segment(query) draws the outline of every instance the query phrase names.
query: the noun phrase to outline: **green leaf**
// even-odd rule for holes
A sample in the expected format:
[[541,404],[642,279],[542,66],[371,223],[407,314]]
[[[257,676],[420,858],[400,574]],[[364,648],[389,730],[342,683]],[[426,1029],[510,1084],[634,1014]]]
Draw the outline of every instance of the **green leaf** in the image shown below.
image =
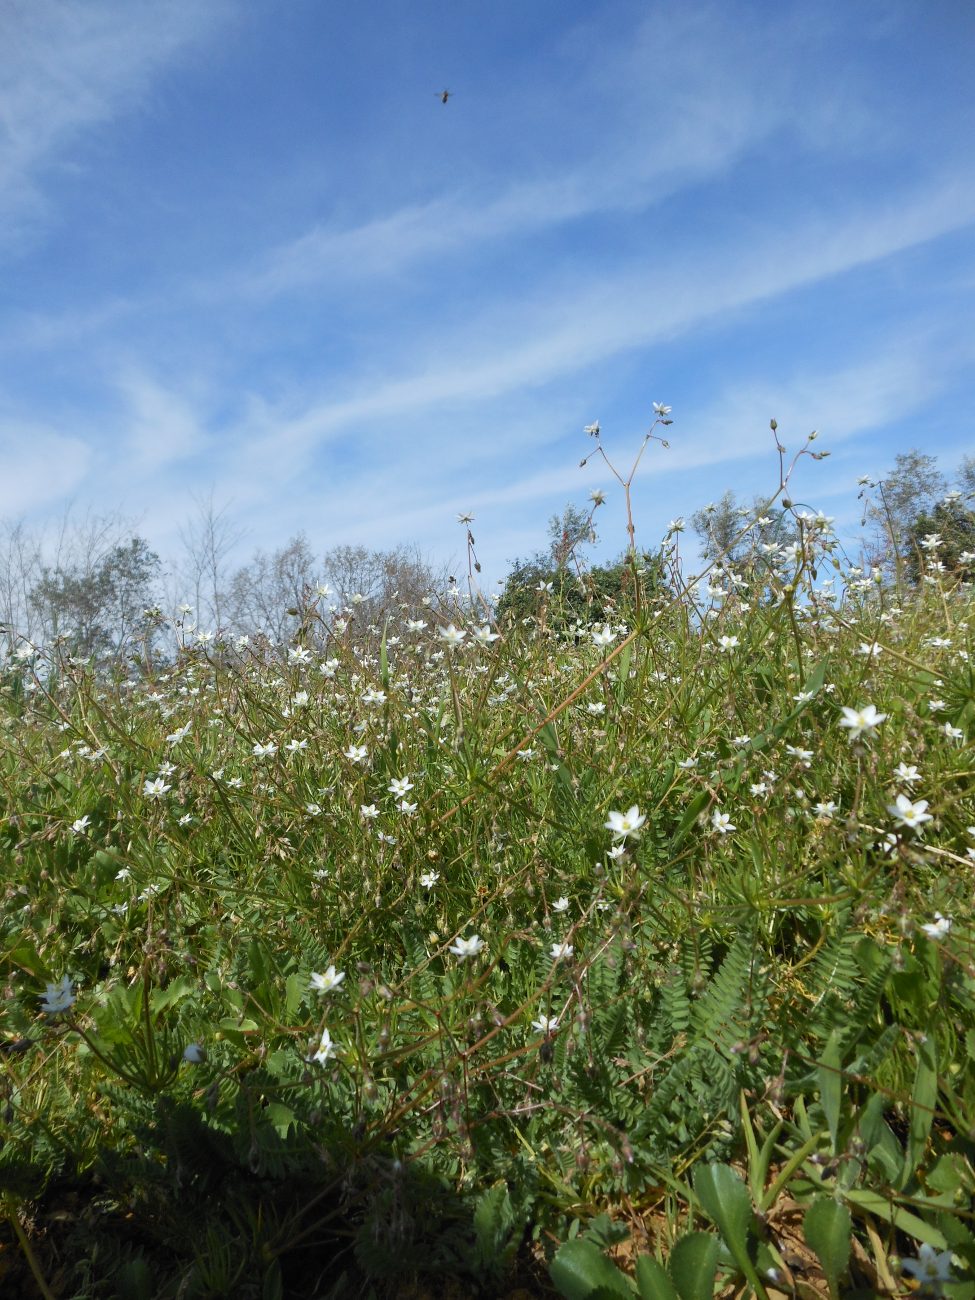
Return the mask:
[[946,1250],[946,1241],[944,1235],[936,1228],[898,1205],[892,1205],[882,1194],[861,1188],[845,1191],[845,1199],[851,1204],[865,1211],[881,1218],[917,1241],[929,1244],[937,1250]]
[[710,802],[711,796],[709,791],[705,790],[699,792],[690,802],[685,811],[677,830],[672,838],[670,845],[671,852],[675,852],[694,824]]
[[900,1184],[901,1190],[906,1188],[924,1156],[934,1117],[938,1096],[937,1051],[935,1040],[931,1036],[921,1039],[918,1045],[918,1057],[911,1103],[911,1111],[907,1152]]
[[680,1238],[672,1249],[668,1262],[668,1268],[681,1300],[712,1300],[718,1263],[719,1241],[715,1235],[700,1231],[689,1233]]
[[852,1222],[850,1212],[846,1206],[829,1197],[821,1197],[814,1200],[804,1217],[804,1231],[806,1240],[819,1259],[832,1291],[836,1290],[840,1279],[846,1272],[850,1259]]
[[757,1279],[748,1248],[748,1240],[753,1218],[753,1209],[749,1192],[740,1177],[730,1166],[722,1164],[699,1165],[693,1179],[694,1190],[705,1212],[718,1228],[738,1267],[754,1285]]
[[837,1032],[834,1031],[827,1043],[816,1072],[820,1091],[820,1100],[830,1134],[833,1154],[837,1154],[842,1097],[842,1074]]
[[563,1244],[550,1265],[550,1276],[559,1294],[567,1300],[589,1300],[593,1293],[601,1289],[610,1294],[632,1300],[634,1290],[625,1275],[608,1260],[593,1243],[581,1239],[577,1239]]
[[642,1255],[637,1261],[635,1270],[638,1292],[641,1300],[680,1300],[680,1296],[667,1272],[656,1259],[648,1255]]

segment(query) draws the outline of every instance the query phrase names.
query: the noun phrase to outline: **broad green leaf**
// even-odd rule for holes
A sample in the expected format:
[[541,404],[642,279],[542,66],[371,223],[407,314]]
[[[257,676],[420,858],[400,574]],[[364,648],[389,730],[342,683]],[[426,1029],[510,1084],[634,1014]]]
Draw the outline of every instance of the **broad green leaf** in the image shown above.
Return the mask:
[[851,1249],[852,1220],[848,1208],[831,1197],[820,1197],[814,1201],[804,1216],[804,1230],[806,1241],[818,1258],[832,1290],[836,1289],[848,1266]]
[[635,1270],[638,1293],[641,1300],[680,1300],[680,1296],[667,1272],[656,1259],[648,1255],[643,1255],[637,1261]]
[[632,1300],[634,1290],[625,1275],[610,1262],[594,1244],[580,1238],[563,1244],[550,1265],[550,1276],[559,1294],[567,1300],[589,1300],[593,1293],[601,1289],[610,1294]]
[[698,1165],[693,1178],[694,1190],[705,1212],[718,1228],[739,1269],[754,1283],[756,1279],[748,1248],[748,1239],[753,1217],[753,1207],[748,1190],[741,1178],[730,1166],[722,1164]]
[[712,1300],[719,1256],[719,1240],[714,1234],[698,1231],[686,1234],[677,1241],[670,1254],[668,1268],[681,1300]]

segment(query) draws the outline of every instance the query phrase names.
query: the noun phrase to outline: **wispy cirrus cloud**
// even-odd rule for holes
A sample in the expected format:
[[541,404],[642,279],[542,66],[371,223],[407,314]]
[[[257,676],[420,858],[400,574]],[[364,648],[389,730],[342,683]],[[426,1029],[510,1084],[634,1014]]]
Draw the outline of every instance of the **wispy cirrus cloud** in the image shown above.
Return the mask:
[[0,218],[5,242],[21,242],[29,226],[45,214],[44,183],[55,171],[72,172],[78,165],[67,152],[83,133],[143,104],[155,77],[192,44],[211,32],[227,13],[226,0],[151,0],[87,0],[83,5],[64,0],[8,0],[0,19],[0,39],[6,50],[0,65]]

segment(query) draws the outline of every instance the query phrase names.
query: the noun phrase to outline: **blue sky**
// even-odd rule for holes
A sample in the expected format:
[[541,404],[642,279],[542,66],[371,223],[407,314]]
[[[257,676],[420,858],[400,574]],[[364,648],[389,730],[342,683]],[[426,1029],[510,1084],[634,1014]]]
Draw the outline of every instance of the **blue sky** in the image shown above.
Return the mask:
[[195,501],[210,494],[246,531],[239,558],[304,530],[314,545],[414,543],[442,561],[462,552],[458,511],[471,511],[487,577],[544,544],[548,516],[600,486],[610,493],[600,516],[606,553],[625,545],[623,500],[600,462],[577,463],[592,448],[581,429],[598,418],[607,448],[624,464],[639,446],[657,400],[673,405],[669,451],[651,447],[635,488],[638,538],[651,544],[672,519],[732,489],[748,499],[776,486],[769,417],[791,450],[814,428],[831,458],[803,469],[795,495],[855,528],[858,474],[879,474],[912,445],[937,454],[946,470],[975,449],[971,413],[975,352],[974,7],[966,0],[841,3],[416,0],[339,5],[307,0],[6,0],[0,23],[0,515],[38,522],[74,508],[125,511],[163,554],[171,554]]

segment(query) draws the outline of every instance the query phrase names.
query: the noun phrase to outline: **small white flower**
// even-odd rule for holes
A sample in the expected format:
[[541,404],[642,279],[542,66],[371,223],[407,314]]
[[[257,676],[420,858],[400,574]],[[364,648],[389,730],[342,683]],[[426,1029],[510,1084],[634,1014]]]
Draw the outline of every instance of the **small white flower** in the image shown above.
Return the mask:
[[895,770],[895,774],[899,780],[907,784],[912,784],[920,779],[920,774],[917,766],[908,764],[901,762]]
[[593,631],[591,635],[593,642],[597,647],[602,648],[612,645],[616,638],[615,634],[609,626],[603,626],[602,628]]
[[58,984],[46,983],[46,993],[40,997],[41,1009],[45,1014],[52,1015],[67,1011],[73,1006],[75,999],[72,982],[68,975],[64,975]]
[[610,830],[616,839],[624,839],[632,835],[637,835],[646,820],[646,815],[641,813],[637,805],[632,805],[625,814],[614,810],[609,812],[607,820],[604,824],[604,828]]
[[831,800],[816,803],[813,810],[818,817],[826,819],[831,819],[838,810],[838,806],[835,801]]
[[736,825],[731,823],[729,814],[714,810],[711,820],[713,829],[718,833],[722,835],[729,834],[737,829]]
[[358,764],[364,763],[368,755],[368,750],[366,746],[361,745],[350,744],[348,748],[343,755],[353,763]]
[[489,645],[499,638],[499,634],[492,632],[488,624],[475,630],[472,634],[473,639],[479,644],[483,646]]
[[945,723],[942,729],[947,738],[957,740],[964,739],[964,730],[949,723]]
[[321,1037],[319,1045],[317,1049],[309,1060],[323,1065],[327,1063],[335,1054],[337,1046],[333,1041],[328,1029],[324,1027]]
[[470,525],[474,520],[474,514],[466,512],[457,515],[457,522],[463,525]]
[[913,802],[904,794],[897,794],[895,804],[888,806],[888,812],[897,819],[898,824],[911,829],[920,829],[923,824],[932,820],[932,815],[927,812],[928,800]]
[[933,922],[924,924],[920,927],[930,939],[937,941],[946,937],[950,930],[952,925],[951,919],[945,917],[939,912],[935,912]]
[[572,945],[566,942],[559,942],[551,944],[550,955],[553,961],[557,961],[569,958],[573,955],[574,949]]
[[320,995],[326,994],[339,987],[345,978],[345,973],[336,971],[335,965],[329,965],[324,973],[313,972],[310,974],[309,991],[313,991]]
[[153,780],[147,780],[144,784],[143,793],[146,798],[153,799],[160,799],[172,788],[160,777]]
[[466,636],[466,632],[458,629],[455,625],[451,623],[445,628],[438,628],[438,635],[443,642],[451,648],[455,648],[460,646]]
[[86,835],[90,824],[90,817],[86,815],[73,822],[70,829],[75,835]]
[[362,804],[360,807],[360,815],[363,820],[372,820],[378,818],[379,814],[379,810],[375,804]]
[[732,636],[724,635],[719,638],[718,644],[721,651],[726,652],[739,647],[740,642],[738,636]]
[[568,911],[569,907],[569,901],[567,897],[563,896],[557,899],[552,905],[552,911],[556,913],[564,913]]
[[542,1015],[531,1022],[531,1027],[538,1032],[547,1034],[555,1032],[559,1026],[559,1018]]
[[663,418],[670,414],[672,407],[658,402],[653,402],[653,410],[656,417]]
[[848,728],[850,733],[848,738],[851,742],[857,739],[865,732],[871,732],[885,720],[888,715],[878,712],[874,705],[868,704],[859,709],[854,709],[847,706],[842,706],[843,717],[840,721],[840,726]]
[[398,810],[405,815],[411,815],[417,811],[418,804],[415,802],[410,802],[404,798],[398,805]]
[[302,665],[309,662],[312,656],[310,651],[304,646],[298,645],[290,648],[288,654],[289,662]]
[[940,1253],[927,1243],[921,1243],[917,1259],[907,1258],[903,1259],[902,1266],[904,1270],[919,1281],[924,1289],[932,1286],[940,1293],[941,1284],[952,1281],[952,1253],[949,1249]]
[[589,499],[593,502],[594,506],[600,506],[606,502],[606,495],[604,491],[600,489],[593,489],[589,495]]
[[265,744],[255,743],[252,748],[252,755],[255,757],[270,757],[277,753],[277,745],[271,742]]
[[484,942],[476,933],[468,938],[457,937],[454,943],[449,947],[449,951],[460,960],[475,956],[484,948]]
[[602,716],[605,712],[606,707],[604,703],[600,702],[592,702],[587,704],[586,709],[588,714],[592,716]]
[[598,437],[600,433],[600,425],[598,420],[584,427],[583,432],[592,437]]
[[421,886],[426,889],[430,889],[434,887],[440,879],[440,873],[434,870],[422,874],[419,879]]
[[395,778],[390,781],[387,787],[388,791],[397,798],[403,798],[413,787],[413,783],[406,776],[399,778]]

